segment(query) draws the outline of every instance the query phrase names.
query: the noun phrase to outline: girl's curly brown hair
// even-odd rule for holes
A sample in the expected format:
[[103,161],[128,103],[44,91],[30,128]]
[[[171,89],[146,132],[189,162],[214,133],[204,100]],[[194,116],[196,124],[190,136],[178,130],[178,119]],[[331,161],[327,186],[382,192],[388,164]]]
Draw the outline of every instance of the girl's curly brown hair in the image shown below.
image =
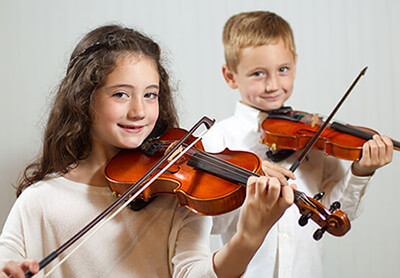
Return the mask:
[[81,160],[87,157],[91,150],[91,141],[90,127],[92,123],[90,116],[93,94],[97,88],[101,87],[107,75],[114,69],[117,60],[121,55],[132,54],[151,58],[157,67],[160,78],[159,103],[159,109],[160,113],[154,130],[178,126],[178,119],[169,82],[169,76],[162,64],[161,51],[159,45],[143,34],[137,31],[117,25],[107,25],[95,29],[88,33],[77,45],[71,56],[66,74],[58,88],[45,130],[42,151],[38,159],[26,167],[17,187],[17,196],[19,196],[25,188],[53,173],[65,174]]

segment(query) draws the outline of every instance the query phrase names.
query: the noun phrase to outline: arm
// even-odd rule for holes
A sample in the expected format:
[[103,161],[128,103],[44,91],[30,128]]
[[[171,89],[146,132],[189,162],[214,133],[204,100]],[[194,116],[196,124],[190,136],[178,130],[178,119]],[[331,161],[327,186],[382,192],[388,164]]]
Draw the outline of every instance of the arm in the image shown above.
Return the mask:
[[282,215],[287,208],[293,203],[293,192],[291,188],[286,186],[281,189],[280,182],[275,178],[269,179],[265,177],[256,178],[251,176],[248,181],[246,191],[246,198],[240,212],[236,233],[229,242],[214,254],[214,267],[215,271],[219,277],[238,277],[244,273],[248,264],[262,243],[269,230]]
[[385,136],[375,136],[373,140],[370,140],[363,145],[363,149],[362,156],[360,160],[351,164],[346,173],[344,169],[345,162],[328,156],[325,160],[325,171],[326,175],[323,180],[325,190],[327,194],[326,206],[335,201],[339,201],[342,205],[341,209],[347,212],[348,216],[352,220],[359,216],[363,209],[363,202],[368,185],[371,180],[372,176],[377,169],[387,164],[392,160],[393,150],[393,145],[390,139]]

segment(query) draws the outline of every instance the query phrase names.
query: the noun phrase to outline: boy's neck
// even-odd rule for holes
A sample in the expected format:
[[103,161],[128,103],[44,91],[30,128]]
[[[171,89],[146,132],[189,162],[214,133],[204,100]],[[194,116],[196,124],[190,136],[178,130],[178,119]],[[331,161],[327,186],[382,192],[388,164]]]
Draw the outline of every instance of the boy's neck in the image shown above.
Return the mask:
[[280,114],[286,114],[293,110],[292,109],[290,106],[283,106],[280,108],[272,110],[264,110],[247,103],[241,100],[239,102],[247,106],[257,110],[265,114],[269,114],[273,113]]

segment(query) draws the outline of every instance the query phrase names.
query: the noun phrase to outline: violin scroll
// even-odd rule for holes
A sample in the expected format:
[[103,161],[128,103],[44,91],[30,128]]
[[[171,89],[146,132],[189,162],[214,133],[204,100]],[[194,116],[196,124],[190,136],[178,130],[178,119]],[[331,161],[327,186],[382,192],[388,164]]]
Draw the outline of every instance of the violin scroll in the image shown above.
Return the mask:
[[320,240],[325,232],[327,232],[335,236],[342,236],[346,234],[350,229],[351,225],[346,213],[340,210],[340,203],[336,202],[332,203],[329,210],[324,207],[317,199],[321,199],[324,194],[323,192],[316,194],[313,198],[307,197],[304,193],[300,193],[297,191],[295,191],[295,202],[299,209],[301,216],[299,220],[299,226],[305,226],[310,218],[318,225],[321,227],[316,230],[313,236],[314,240]]

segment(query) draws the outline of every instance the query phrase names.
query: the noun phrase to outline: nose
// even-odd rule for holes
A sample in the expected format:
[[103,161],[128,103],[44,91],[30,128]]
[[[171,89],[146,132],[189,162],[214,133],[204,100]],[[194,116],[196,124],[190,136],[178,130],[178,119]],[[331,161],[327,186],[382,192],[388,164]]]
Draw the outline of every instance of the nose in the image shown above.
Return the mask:
[[146,113],[145,108],[144,101],[143,99],[135,98],[136,99],[132,99],[129,106],[128,117],[130,119],[142,119],[145,117]]
[[278,90],[278,76],[277,78],[276,74],[272,74],[267,77],[266,84],[266,91],[268,92],[272,92]]

